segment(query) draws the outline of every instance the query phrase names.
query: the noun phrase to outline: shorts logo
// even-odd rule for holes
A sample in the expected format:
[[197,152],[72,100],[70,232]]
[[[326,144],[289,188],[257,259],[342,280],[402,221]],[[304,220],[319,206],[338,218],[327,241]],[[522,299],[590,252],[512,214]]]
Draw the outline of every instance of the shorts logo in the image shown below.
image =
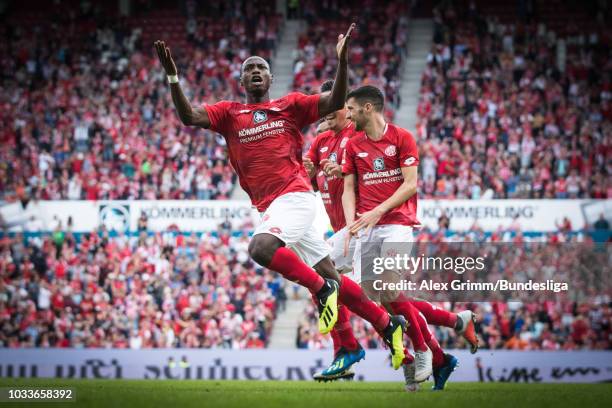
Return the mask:
[[337,163],[337,156],[336,152],[334,152],[330,154],[328,158],[332,163]]
[[281,233],[281,229],[277,227],[271,227],[270,229],[269,227],[269,232],[277,234],[280,234]]
[[340,148],[344,148],[346,145],[349,139],[348,137],[344,137],[341,142],[340,144]]
[[360,152],[356,154],[358,155],[356,156],[363,158],[368,156],[368,153],[366,152]]
[[384,157],[379,157],[375,159],[374,158],[373,164],[374,170],[377,171],[381,171],[385,169]]
[[320,151],[321,153],[325,153],[328,149],[328,148],[329,147],[325,146],[321,148]]
[[385,155],[390,156],[395,156],[396,152],[396,146],[392,145],[389,145],[384,151]]
[[409,166],[416,162],[416,158],[414,157],[408,157],[404,162],[405,165]]
[[261,123],[266,121],[268,119],[265,111],[255,111],[253,115],[253,120],[255,124]]

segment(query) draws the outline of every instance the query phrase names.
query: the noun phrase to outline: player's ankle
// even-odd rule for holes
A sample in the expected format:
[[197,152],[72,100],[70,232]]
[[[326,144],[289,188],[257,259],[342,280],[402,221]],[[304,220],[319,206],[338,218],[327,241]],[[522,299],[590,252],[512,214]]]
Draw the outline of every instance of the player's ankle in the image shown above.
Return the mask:
[[463,320],[457,316],[456,318],[455,327],[454,325],[454,330],[459,331],[463,330],[463,325],[464,327]]

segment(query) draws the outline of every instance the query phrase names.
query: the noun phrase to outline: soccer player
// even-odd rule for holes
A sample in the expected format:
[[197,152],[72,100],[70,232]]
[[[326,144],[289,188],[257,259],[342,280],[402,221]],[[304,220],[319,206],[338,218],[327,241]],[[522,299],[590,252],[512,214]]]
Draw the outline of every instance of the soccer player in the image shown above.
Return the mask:
[[[428,346],[419,325],[417,310],[403,294],[391,290],[375,291],[373,276],[361,276],[363,268],[368,272],[371,265],[363,265],[362,254],[369,258],[406,252],[412,241],[412,227],[419,224],[416,217],[416,201],[418,150],[414,139],[409,132],[385,121],[383,114],[384,98],[380,90],[372,86],[363,86],[349,93],[346,105],[348,118],[354,123],[356,132],[360,132],[348,141],[343,158],[344,189],[342,197],[343,208],[348,230],[345,240],[347,248],[352,235],[357,234],[353,267],[353,275],[362,285],[369,297],[382,303],[389,310],[405,316],[413,330],[410,336],[415,352],[414,364],[410,364],[415,384],[424,381],[432,372],[432,351]],[[385,282],[398,282],[397,271],[385,271],[380,277]],[[445,361],[437,361],[438,365],[443,365]]]
[[[336,241],[337,233],[345,227],[341,198],[344,183],[341,176],[327,176],[322,169],[321,163],[329,162],[339,164],[346,144],[355,132],[352,124],[346,117],[346,111],[344,108],[326,115],[317,128],[317,136],[311,145],[304,159],[304,165],[315,187],[319,190],[333,230],[336,234],[329,239],[328,244]],[[354,374],[350,367],[365,357],[365,352],[355,337],[350,322],[351,312],[339,302],[338,307],[338,320],[331,333],[334,349],[334,358],[331,364],[325,369],[313,376],[317,380],[331,380],[345,378],[351,378]],[[343,256],[343,242],[342,238],[339,245],[331,246],[331,258],[339,273],[346,273],[352,271],[352,260]],[[323,93],[331,91],[334,82],[330,80],[323,83],[319,89]]]
[[[339,273],[349,273],[352,269],[354,246],[355,240],[351,239],[349,256],[344,255],[343,245],[347,232],[341,198],[343,193],[344,182],[342,178],[339,161],[349,140],[356,134],[353,124],[346,118],[346,108],[328,115],[317,129],[318,135],[313,142],[303,161],[311,179],[315,179],[313,185],[318,187],[335,234],[327,241],[331,246],[331,257]],[[318,380],[330,380],[352,375],[351,366],[363,358],[365,353],[355,338],[350,325],[350,312],[339,304],[339,316],[337,324],[331,333],[334,346],[334,359],[330,366],[314,376]],[[443,352],[432,335],[422,314],[418,314],[417,319],[425,341],[433,353],[434,389],[443,389],[445,383],[457,362],[456,358]],[[457,316],[440,308],[440,313],[445,312],[446,321],[457,320]],[[330,91],[334,81],[326,81],[321,87],[321,92]],[[339,170],[328,176],[324,170]],[[413,374],[410,381],[415,383]],[[431,306],[427,302],[418,302]],[[415,384],[411,384],[411,389],[415,388]],[[413,366],[409,369],[414,374]],[[321,130],[325,126],[327,131]]]
[[178,78],[178,72],[170,51],[163,41],[156,41],[155,46],[159,59],[167,74],[174,105],[183,124],[211,129],[221,134],[227,142],[230,161],[239,177],[240,183],[262,215],[262,222],[256,229],[249,246],[249,254],[258,263],[305,287],[316,297],[319,311],[319,331],[324,334],[329,333],[336,323],[338,315],[337,304],[339,300],[356,314],[370,322],[381,335],[391,351],[394,368],[399,368],[404,357],[402,338],[405,322],[401,316],[391,316],[383,309],[368,299],[357,283],[338,275],[329,257],[327,246],[311,224],[316,210],[315,197],[301,158],[303,139],[300,129],[326,115],[342,108],[346,99],[348,83],[348,38],[356,25],[352,24],[345,35],[339,34],[337,47],[338,65],[334,86],[330,93],[307,96],[299,93],[292,93],[277,100],[270,100],[269,93],[272,77],[268,63],[259,56],[248,57],[242,64],[240,82],[246,92],[247,103],[224,101],[201,107],[193,107],[183,93]]

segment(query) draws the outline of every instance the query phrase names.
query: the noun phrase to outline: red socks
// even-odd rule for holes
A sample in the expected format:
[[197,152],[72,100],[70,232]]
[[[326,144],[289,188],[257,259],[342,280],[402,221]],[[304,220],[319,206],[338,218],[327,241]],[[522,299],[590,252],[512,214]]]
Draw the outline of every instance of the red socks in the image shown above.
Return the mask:
[[444,354],[437,340],[433,335],[429,329],[427,322],[425,318],[421,313],[417,313],[417,318],[419,323],[419,327],[426,343],[432,352],[432,364],[434,368],[442,367],[445,363]]
[[430,303],[425,301],[421,301],[411,300],[412,305],[418,309],[424,316],[427,321],[431,324],[437,326],[441,326],[453,328],[454,330],[457,319],[457,315],[435,306]]
[[330,334],[332,338],[334,352],[334,356],[336,356],[340,349],[342,345],[337,331],[335,327],[334,328],[330,333]]
[[370,322],[377,331],[383,332],[389,323],[389,316],[385,309],[379,306],[367,297],[360,286],[349,278],[343,275],[341,281],[339,299],[348,309],[362,318]]
[[[334,327],[330,333],[333,342],[334,354],[335,356],[337,354],[341,347],[351,351],[359,348],[359,344],[354,335],[350,321],[351,312],[343,304],[339,303],[338,306],[338,319]],[[313,294],[313,302],[317,303],[316,297]]]
[[276,250],[268,267],[268,268],[281,274],[285,278],[306,287],[312,294],[316,294],[323,286],[325,281],[322,277],[318,275],[316,271],[307,265],[292,251],[285,247],[281,247]]
[[397,301],[389,303],[394,313],[404,316],[408,323],[406,332],[411,340],[415,351],[426,351],[427,347],[420,328],[417,316],[419,312],[408,301],[402,300],[401,294]]
[[[354,335],[350,322],[351,311],[343,304],[338,304],[338,319],[332,331],[332,339],[335,331],[338,337],[339,343],[338,348],[343,347],[348,350],[355,350],[359,348],[359,344]],[[336,353],[336,344],[334,340],[334,350]]]

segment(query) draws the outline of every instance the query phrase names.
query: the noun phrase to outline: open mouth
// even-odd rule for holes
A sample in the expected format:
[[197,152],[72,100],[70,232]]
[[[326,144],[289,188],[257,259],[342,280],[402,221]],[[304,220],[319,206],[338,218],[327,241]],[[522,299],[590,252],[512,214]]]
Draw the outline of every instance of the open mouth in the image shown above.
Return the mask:
[[251,78],[251,82],[256,85],[261,84],[263,84],[263,78],[260,76],[256,75]]

